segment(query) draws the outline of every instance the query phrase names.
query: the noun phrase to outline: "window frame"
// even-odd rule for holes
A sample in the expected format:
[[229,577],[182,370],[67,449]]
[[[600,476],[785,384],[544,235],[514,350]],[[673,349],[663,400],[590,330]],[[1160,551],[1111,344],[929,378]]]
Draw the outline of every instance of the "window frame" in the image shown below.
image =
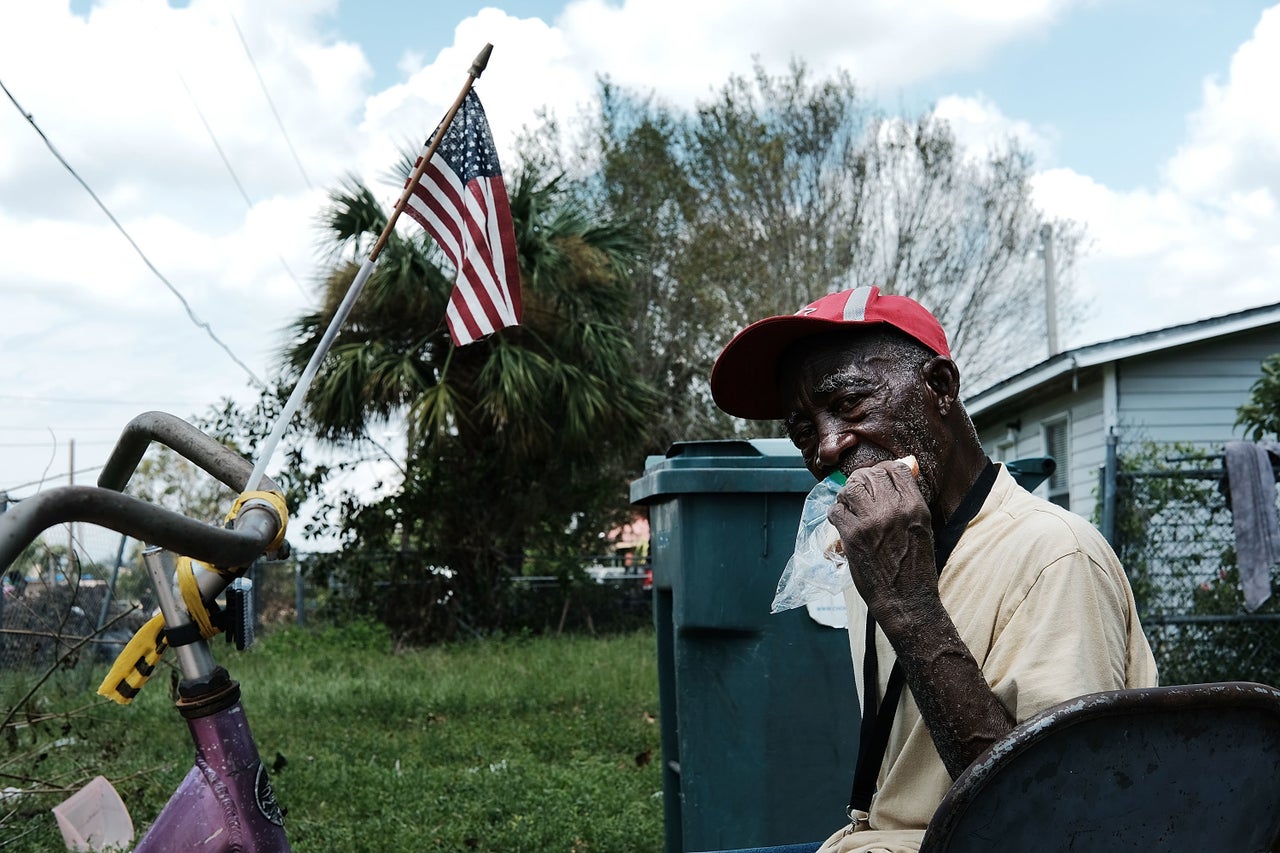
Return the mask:
[[[1045,456],[1053,457],[1057,466],[1053,475],[1046,479],[1044,486],[1047,499],[1065,509],[1070,509],[1071,495],[1071,420],[1068,412],[1041,420],[1041,438]],[[1055,452],[1052,432],[1061,429],[1061,454]]]

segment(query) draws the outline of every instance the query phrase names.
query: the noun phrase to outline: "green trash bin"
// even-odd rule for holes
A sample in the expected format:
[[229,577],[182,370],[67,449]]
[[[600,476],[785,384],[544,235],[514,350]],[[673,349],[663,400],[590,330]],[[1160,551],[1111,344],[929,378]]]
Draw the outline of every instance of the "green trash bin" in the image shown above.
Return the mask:
[[678,443],[663,457],[649,457],[644,475],[631,484],[631,501],[648,506],[659,680],[663,761],[665,844],[668,853],[748,847],[820,840],[843,823],[856,760],[859,711],[846,630],[819,624],[804,607],[776,615],[769,613],[779,578],[792,552],[803,501],[816,482],[791,444],[782,438]]

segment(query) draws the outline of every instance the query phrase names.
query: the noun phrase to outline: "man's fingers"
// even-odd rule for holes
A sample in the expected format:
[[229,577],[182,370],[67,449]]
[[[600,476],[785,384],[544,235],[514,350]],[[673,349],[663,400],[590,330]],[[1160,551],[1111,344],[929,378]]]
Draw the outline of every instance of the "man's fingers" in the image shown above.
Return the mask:
[[849,475],[847,482],[840,494],[849,497],[852,501],[865,500],[874,501],[887,495],[901,493],[897,479],[905,470],[895,461],[880,463],[872,467],[859,469]]
[[896,509],[910,503],[917,488],[915,481],[919,468],[913,455],[898,459],[886,460],[870,467],[860,468],[850,473],[846,483],[828,512],[828,520],[838,527],[847,526],[854,520],[870,521],[879,515],[887,516],[895,513]]

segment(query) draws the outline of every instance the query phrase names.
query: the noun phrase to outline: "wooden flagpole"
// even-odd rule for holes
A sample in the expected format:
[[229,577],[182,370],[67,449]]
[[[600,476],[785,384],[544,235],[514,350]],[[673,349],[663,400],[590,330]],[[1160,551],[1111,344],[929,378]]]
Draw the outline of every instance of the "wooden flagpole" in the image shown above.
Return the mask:
[[270,434],[259,451],[258,457],[244,491],[256,491],[260,485],[267,467],[292,418],[297,412],[322,362],[359,296],[392,232],[396,222],[406,206],[409,198],[475,81],[485,71],[493,45],[487,43],[474,60],[468,72],[467,80],[433,136],[409,180],[383,231],[359,270],[289,397]]
[[406,206],[410,196],[419,183],[426,168],[476,79],[480,77],[487,65],[493,45],[487,43],[477,56],[469,70],[467,79],[457,97],[441,122],[438,132],[434,134],[412,173],[398,202],[390,215],[386,226],[368,256],[375,262],[388,240],[396,222]]

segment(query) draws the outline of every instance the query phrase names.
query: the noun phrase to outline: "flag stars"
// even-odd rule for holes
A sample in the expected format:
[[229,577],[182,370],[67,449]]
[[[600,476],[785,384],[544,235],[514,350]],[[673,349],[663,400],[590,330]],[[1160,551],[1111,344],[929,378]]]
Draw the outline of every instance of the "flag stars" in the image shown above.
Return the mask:
[[436,153],[446,161],[465,183],[477,178],[500,176],[500,172],[495,145],[482,108],[474,92],[469,92],[438,148]]

